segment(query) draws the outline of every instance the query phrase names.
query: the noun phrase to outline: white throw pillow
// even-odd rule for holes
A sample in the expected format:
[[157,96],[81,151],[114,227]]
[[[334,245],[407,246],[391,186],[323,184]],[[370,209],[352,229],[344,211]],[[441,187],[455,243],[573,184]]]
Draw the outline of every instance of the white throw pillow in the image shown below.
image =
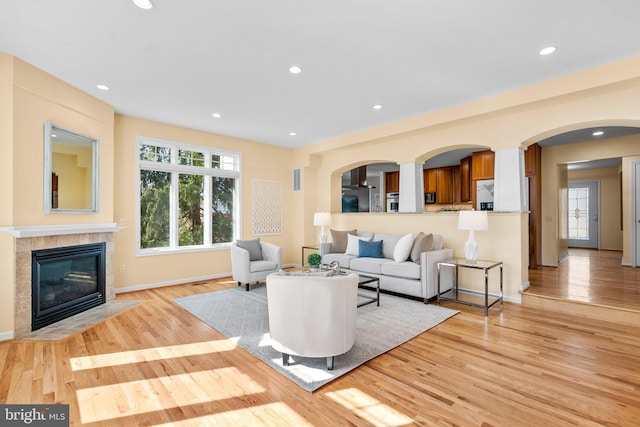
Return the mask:
[[359,254],[359,241],[362,240],[369,242],[371,238],[369,237],[363,237],[357,236],[350,234],[347,235],[348,241],[347,246],[345,254],[349,255],[358,256]]
[[411,252],[413,246],[414,236],[413,234],[406,234],[398,241],[394,249],[393,256],[395,262],[403,262],[407,260]]

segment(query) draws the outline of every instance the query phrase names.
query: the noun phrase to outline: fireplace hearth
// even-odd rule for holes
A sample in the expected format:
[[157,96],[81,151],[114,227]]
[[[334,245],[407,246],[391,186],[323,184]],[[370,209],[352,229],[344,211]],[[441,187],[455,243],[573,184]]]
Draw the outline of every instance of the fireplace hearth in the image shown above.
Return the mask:
[[31,327],[32,331],[36,330],[106,302],[105,293],[105,284],[106,272],[105,259],[106,255],[105,242],[36,250],[32,251],[32,318]]

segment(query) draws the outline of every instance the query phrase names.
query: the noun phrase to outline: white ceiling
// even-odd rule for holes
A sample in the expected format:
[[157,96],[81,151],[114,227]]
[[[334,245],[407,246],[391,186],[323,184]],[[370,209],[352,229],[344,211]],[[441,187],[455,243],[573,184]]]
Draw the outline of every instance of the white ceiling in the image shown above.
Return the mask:
[[[129,0],[0,0],[0,51],[16,56],[113,105],[117,113],[288,147],[296,147],[429,112],[640,54],[640,0],[547,0],[525,1],[501,0],[329,0],[318,1],[284,0],[152,0],[156,7],[147,11],[138,8]],[[557,53],[539,57],[539,49],[551,45],[557,46]],[[293,63],[302,67],[303,73],[294,76],[287,71]],[[112,88],[106,93],[95,88],[99,82]],[[383,110],[373,111],[373,104],[383,104]],[[223,117],[211,118],[215,111]]]

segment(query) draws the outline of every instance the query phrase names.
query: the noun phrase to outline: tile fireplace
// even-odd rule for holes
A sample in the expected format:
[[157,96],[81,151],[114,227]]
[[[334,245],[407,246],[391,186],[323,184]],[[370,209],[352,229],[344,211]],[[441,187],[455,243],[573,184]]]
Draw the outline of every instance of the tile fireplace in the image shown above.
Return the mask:
[[[49,315],[52,307],[67,307],[68,299],[80,299],[82,311],[103,303],[108,303],[115,300],[113,261],[114,243],[114,233],[123,228],[110,223],[100,224],[23,227],[8,227],[0,228],[0,232],[8,232],[14,235],[15,261],[15,293],[13,338],[18,339],[26,336],[43,325],[40,320],[34,319],[33,275],[47,275],[49,281],[41,291],[43,301],[39,302],[36,311]],[[54,256],[71,250],[70,258],[55,265],[48,256]],[[60,281],[77,285],[72,292],[62,291],[56,287]],[[89,249],[90,253],[96,250],[103,253],[99,256],[82,254],[83,249]],[[46,315],[44,323],[48,324],[49,319]],[[105,269],[103,274],[96,270]],[[76,294],[78,288],[84,289]],[[69,271],[64,273],[66,267]]]

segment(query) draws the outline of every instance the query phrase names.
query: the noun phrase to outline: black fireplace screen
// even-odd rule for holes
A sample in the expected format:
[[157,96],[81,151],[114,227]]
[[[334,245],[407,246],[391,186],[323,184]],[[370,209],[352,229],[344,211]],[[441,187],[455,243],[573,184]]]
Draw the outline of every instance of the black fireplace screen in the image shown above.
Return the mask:
[[32,251],[32,330],[38,329],[96,306],[105,302],[105,243],[90,244]]

